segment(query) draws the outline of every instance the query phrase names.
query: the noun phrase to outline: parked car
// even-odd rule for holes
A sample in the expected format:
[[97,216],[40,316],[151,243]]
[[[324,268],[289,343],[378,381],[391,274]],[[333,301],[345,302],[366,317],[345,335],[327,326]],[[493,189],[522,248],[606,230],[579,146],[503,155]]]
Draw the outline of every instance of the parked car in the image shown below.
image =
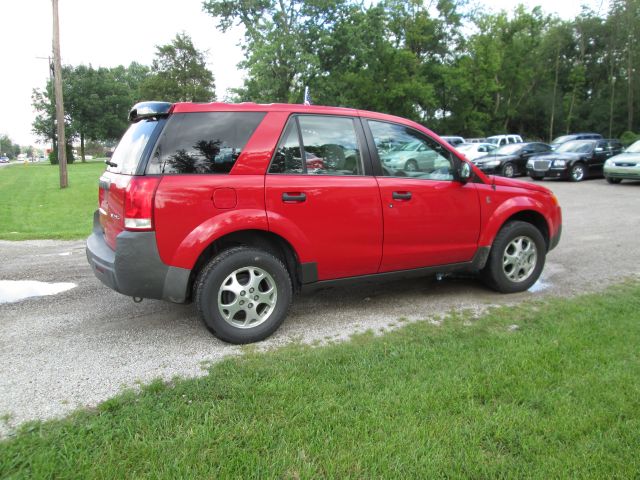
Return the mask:
[[489,154],[475,159],[474,162],[482,171],[488,174],[496,174],[508,177],[513,177],[519,175],[525,175],[527,171],[526,167],[528,159],[533,156],[538,156],[545,155],[551,152],[551,147],[546,144],[538,142],[530,142],[528,143],[519,143],[503,145]]
[[[130,114],[131,123],[99,180],[98,203],[91,236],[87,240],[86,255],[96,277],[110,288],[137,300],[148,298],[183,303],[192,300],[205,325],[218,337],[233,344],[260,341],[274,332],[286,317],[294,292],[360,280],[370,281],[457,271],[476,272],[493,289],[506,293],[524,291],[534,284],[542,271],[547,253],[558,244],[561,233],[561,210],[553,193],[538,184],[502,178],[489,178],[429,130],[415,122],[385,114],[333,107],[274,104],[207,104],[148,102],[135,105]],[[408,171],[388,168],[382,160],[397,145],[412,145],[412,151],[427,150],[433,159],[424,170]],[[321,167],[309,169],[302,152],[310,152],[323,162]],[[222,150],[230,148],[239,154],[222,163],[215,161]]]
[[463,137],[457,136],[443,136],[439,137],[441,138],[454,147],[461,144],[466,143],[465,139]]
[[433,168],[434,162],[437,156],[436,152],[426,146],[423,142],[415,141],[411,141],[404,144],[400,144],[381,154],[381,159],[385,167],[394,171],[403,170],[407,172],[416,172],[422,170]]
[[508,135],[496,135],[488,137],[486,140],[487,143],[491,143],[500,146],[508,144],[518,143],[522,143],[524,141],[520,135],[510,134]]
[[623,179],[634,180],[640,180],[640,139],[627,148],[624,152],[609,158],[604,165],[604,176],[608,183],[615,184],[620,183]]
[[479,137],[477,138],[465,138],[465,143],[488,143],[484,137]]
[[0,163],[9,163],[10,161],[8,157],[6,156],[1,156],[0,159]]
[[472,161],[479,157],[484,156],[494,151],[498,147],[494,144],[486,143],[464,143],[455,147],[457,151],[464,154],[466,158]]
[[558,146],[569,141],[578,140],[596,140],[603,139],[603,135],[596,133],[575,133],[561,136],[554,139],[551,144],[552,149],[556,150]]
[[577,182],[581,181],[590,176],[602,175],[604,164],[606,160],[622,151],[622,144],[616,139],[604,139],[602,140],[575,140],[560,144],[552,154],[541,157],[536,156],[529,159],[527,163],[527,171],[530,177],[537,181],[545,177],[562,178]]

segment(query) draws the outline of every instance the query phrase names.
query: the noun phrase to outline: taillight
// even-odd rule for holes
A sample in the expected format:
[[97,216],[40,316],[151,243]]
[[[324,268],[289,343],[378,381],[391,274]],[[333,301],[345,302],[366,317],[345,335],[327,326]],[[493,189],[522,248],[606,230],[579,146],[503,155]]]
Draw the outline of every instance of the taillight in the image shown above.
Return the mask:
[[125,212],[124,226],[126,230],[153,230],[153,212],[154,194],[161,177],[147,176],[142,177],[132,177],[126,188],[124,214]]

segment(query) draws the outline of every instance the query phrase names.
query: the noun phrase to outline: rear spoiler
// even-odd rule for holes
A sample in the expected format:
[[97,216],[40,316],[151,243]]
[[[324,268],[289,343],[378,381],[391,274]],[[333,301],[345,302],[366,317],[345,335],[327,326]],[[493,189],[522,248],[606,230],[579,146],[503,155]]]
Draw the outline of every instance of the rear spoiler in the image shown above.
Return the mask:
[[142,119],[163,117],[169,114],[173,104],[169,102],[153,101],[148,101],[146,102],[139,102],[133,106],[129,113],[128,118],[131,123],[135,123]]

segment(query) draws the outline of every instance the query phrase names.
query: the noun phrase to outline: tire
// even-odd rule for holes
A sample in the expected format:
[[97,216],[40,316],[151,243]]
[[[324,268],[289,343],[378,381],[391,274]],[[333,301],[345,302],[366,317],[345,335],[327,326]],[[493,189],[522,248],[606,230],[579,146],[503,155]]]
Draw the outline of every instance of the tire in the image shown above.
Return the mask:
[[501,175],[508,178],[513,178],[515,175],[515,168],[513,164],[509,162],[506,162],[502,167],[501,171]]
[[195,301],[199,316],[214,335],[224,341],[235,344],[244,344],[263,340],[275,332],[286,317],[292,301],[292,285],[290,275],[282,261],[270,253],[259,249],[246,247],[236,247],[222,252],[211,260],[198,275],[195,291]]
[[536,175],[530,175],[530,178],[534,180],[535,181],[540,181],[544,179],[544,176]]
[[586,178],[586,166],[580,162],[576,162],[571,168],[569,174],[569,179],[574,182],[580,182]]
[[[481,276],[485,283],[495,290],[504,293],[513,293],[527,290],[537,281],[543,269],[546,257],[546,245],[542,235],[538,229],[530,223],[519,221],[513,221],[505,224],[495,237],[486,265],[481,272]],[[519,255],[517,249],[521,249]]]
[[406,162],[404,170],[407,171],[411,172],[415,172],[418,171],[418,165],[416,161],[412,159]]
[[618,178],[605,177],[606,181],[610,184],[617,184],[621,183],[622,179]]

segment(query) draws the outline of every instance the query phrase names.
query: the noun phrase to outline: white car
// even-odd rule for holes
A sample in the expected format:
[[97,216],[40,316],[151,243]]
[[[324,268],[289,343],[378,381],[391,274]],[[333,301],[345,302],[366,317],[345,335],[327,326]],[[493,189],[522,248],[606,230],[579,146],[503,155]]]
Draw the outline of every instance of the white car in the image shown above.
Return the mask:
[[498,146],[494,144],[490,143],[465,143],[455,147],[457,151],[464,154],[466,158],[472,161],[478,158],[486,155],[498,148]]
[[439,155],[420,141],[415,141],[396,146],[381,156],[384,167],[397,171],[416,172],[434,169],[435,160]]

